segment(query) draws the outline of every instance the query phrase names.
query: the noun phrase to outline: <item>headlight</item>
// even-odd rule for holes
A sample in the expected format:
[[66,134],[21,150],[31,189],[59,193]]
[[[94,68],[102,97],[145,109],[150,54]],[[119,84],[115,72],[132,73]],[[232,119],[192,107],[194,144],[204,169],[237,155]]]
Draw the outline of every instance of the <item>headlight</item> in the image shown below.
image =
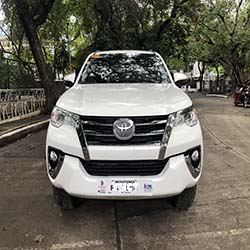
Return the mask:
[[65,124],[65,125],[69,125],[74,127],[78,127],[80,123],[80,119],[78,115],[75,114],[62,109],[55,106],[51,114],[51,118],[50,120],[52,125],[58,128]]
[[[161,148],[159,158],[164,160],[166,147],[169,141],[172,131],[173,128],[181,124],[186,124],[191,127],[195,126],[198,122],[198,119],[196,110],[191,106],[190,107],[185,109],[169,115],[167,121],[164,133],[162,139],[161,144]],[[193,152],[195,153],[191,156],[194,162],[197,157],[197,152]]]
[[190,107],[185,109],[178,112],[177,113],[176,115],[175,126],[177,125],[186,123],[187,125],[191,127],[195,126],[198,122],[197,112],[192,106]]

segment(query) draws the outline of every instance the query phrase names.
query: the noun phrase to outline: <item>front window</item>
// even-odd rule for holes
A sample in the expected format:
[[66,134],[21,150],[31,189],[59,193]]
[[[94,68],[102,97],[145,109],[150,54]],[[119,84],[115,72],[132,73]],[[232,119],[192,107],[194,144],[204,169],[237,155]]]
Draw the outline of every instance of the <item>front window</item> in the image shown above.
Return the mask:
[[158,55],[154,54],[138,53],[117,53],[113,54],[93,54],[88,61],[83,71],[80,79],[79,84],[98,83],[170,83],[170,79],[167,71],[161,59]]

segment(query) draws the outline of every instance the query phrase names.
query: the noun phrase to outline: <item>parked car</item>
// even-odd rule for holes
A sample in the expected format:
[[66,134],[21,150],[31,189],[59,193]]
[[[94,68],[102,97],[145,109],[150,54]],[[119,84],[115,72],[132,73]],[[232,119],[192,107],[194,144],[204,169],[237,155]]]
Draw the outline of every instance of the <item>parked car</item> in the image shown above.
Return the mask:
[[242,105],[246,108],[250,102],[250,86],[238,86],[235,91],[234,94],[234,102],[235,106]]
[[179,209],[188,209],[192,204],[195,197],[197,184],[202,172],[203,154],[203,142],[201,129],[197,114],[189,97],[176,86],[164,61],[158,53],[145,51],[105,51],[90,54],[84,63],[73,86],[60,97],[52,113],[47,135],[46,152],[46,159],[48,176],[52,184],[56,203],[64,209],[69,209],[76,206],[80,198],[113,199],[140,199],[173,197],[174,205]]

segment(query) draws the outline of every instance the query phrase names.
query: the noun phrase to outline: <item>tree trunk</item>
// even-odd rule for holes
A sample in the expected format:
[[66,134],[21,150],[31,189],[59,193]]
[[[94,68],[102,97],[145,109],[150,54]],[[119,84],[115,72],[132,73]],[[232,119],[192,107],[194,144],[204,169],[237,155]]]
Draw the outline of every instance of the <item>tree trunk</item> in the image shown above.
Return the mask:
[[[52,79],[50,79],[48,67],[46,63],[41,44],[40,40],[38,36],[38,26],[42,23],[36,24],[32,15],[30,6],[28,5],[26,1],[21,1],[17,0],[16,3],[17,12],[21,23],[23,27],[31,49],[40,77],[45,93],[46,97],[46,109],[49,113],[52,110],[58,98],[62,92],[64,88],[58,88],[54,83]],[[45,15],[39,17],[39,18],[45,22],[47,13],[43,14]]]
[[25,32],[26,30],[26,35],[29,42],[32,53],[37,66],[38,70],[42,83],[42,85],[44,89],[46,97],[46,107],[47,111],[51,111],[55,104],[58,98],[60,93],[57,93],[57,92],[53,83],[49,76],[49,72],[42,50],[42,48],[36,29],[35,29],[31,27],[26,27]]
[[107,1],[100,0],[96,0],[95,3],[94,7],[97,23],[97,32],[94,41],[95,46],[97,50],[102,49],[121,49],[120,42],[120,37],[117,30],[116,30],[114,21],[113,20],[114,12],[113,14],[114,2],[113,0],[105,0]]
[[223,86],[221,86],[220,80],[219,65],[217,65],[219,64],[215,65],[216,73],[217,74],[216,77],[216,90],[214,91],[218,92],[218,88],[220,92],[223,92]]
[[232,73],[233,77],[235,80],[236,85],[242,85],[244,84],[243,73],[241,68],[239,64],[240,64],[239,59],[239,55],[237,51],[237,47],[235,48],[233,48],[231,52],[232,54],[231,64],[232,68]]
[[200,63],[202,62],[198,62],[198,67],[200,75],[199,79],[200,85],[200,90],[203,94],[204,88],[203,81],[205,70],[205,64],[204,62],[201,69],[201,67]]
[[216,78],[216,85],[218,88],[219,82],[219,68],[218,67],[220,66],[216,65],[215,67],[217,75]]

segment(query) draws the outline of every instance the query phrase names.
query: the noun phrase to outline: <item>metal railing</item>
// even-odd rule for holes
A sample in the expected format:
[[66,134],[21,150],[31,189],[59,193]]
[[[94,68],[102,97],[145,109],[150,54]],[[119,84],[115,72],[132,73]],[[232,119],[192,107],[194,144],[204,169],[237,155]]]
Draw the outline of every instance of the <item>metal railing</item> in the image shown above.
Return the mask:
[[16,120],[30,116],[38,113],[44,108],[45,104],[45,98],[44,89],[38,88],[40,89],[0,89],[0,123],[4,123],[10,121]]

